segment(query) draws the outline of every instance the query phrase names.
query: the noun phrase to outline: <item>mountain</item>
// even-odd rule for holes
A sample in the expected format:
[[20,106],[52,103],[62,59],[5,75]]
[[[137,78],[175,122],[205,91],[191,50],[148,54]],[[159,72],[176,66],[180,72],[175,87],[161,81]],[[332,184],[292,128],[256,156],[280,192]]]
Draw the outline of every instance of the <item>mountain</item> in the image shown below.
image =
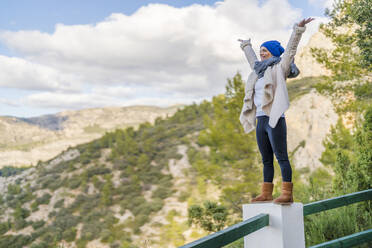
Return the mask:
[[103,108],[87,109],[76,111],[67,111],[56,114],[30,118],[4,117],[0,117],[0,135],[2,138],[0,141],[0,167],[7,165],[14,166],[27,166],[31,164],[35,164],[40,160],[42,161],[51,159],[69,147],[84,143],[99,138],[107,131],[111,131],[117,128],[123,128],[131,126],[135,127],[144,122],[148,122],[153,123],[157,117],[163,118],[173,115],[178,108],[182,107],[182,105],[165,108],[150,106],[112,107]]

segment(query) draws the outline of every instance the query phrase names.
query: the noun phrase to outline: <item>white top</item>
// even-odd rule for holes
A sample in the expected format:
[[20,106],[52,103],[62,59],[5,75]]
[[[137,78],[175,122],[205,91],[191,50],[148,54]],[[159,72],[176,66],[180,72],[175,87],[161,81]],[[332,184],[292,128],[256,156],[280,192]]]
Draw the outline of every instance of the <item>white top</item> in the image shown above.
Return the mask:
[[[262,109],[262,103],[263,97],[265,93],[264,89],[265,83],[264,77],[262,77],[258,79],[255,85],[254,102],[255,105],[257,109],[256,110],[256,117],[261,116],[267,116],[265,112]],[[281,117],[285,117],[284,112]]]
[[265,82],[264,77],[260,77],[255,84],[254,103],[257,109],[256,110],[256,117],[259,116],[264,116],[266,115],[264,111],[262,109],[262,100],[265,92],[264,91]]

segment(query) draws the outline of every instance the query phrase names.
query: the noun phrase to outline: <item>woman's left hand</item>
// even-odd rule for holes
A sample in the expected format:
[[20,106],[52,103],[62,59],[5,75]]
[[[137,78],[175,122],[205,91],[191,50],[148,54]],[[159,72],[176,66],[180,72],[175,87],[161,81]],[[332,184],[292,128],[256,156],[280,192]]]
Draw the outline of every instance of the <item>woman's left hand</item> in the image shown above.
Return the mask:
[[309,23],[315,19],[316,18],[308,18],[304,19],[299,23],[298,24],[299,27],[303,27],[308,23]]

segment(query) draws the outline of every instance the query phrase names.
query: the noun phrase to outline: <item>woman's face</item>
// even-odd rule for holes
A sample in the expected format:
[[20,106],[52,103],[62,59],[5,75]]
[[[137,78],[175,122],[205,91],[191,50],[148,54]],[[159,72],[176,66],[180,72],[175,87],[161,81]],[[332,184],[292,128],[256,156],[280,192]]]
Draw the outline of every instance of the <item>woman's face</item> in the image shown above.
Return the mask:
[[272,55],[269,51],[268,51],[266,47],[262,46],[261,48],[260,46],[260,53],[261,61],[268,59],[273,56]]

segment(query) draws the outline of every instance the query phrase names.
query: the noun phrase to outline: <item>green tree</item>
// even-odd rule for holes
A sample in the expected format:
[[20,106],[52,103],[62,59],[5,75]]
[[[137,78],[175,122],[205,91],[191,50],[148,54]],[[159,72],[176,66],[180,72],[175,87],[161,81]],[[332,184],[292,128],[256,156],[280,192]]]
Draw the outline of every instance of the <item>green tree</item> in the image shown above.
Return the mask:
[[324,142],[325,150],[321,157],[321,162],[326,165],[331,167],[335,173],[333,185],[335,193],[349,193],[368,189],[372,187],[372,137],[371,133],[372,127],[372,104],[366,111],[364,115],[363,122],[360,124],[356,123],[358,127],[354,134],[344,127],[341,121],[337,122],[336,127],[331,127],[331,133],[329,134]]
[[314,55],[318,62],[322,63],[325,67],[333,72],[333,79],[339,80],[343,81],[360,77],[367,74],[372,68],[372,12],[372,2],[369,0],[343,0],[339,1],[335,1],[331,11],[327,9],[326,13],[332,20],[326,24],[322,25],[320,29],[325,36],[331,39],[335,47],[330,53],[324,49],[314,48],[312,50]]
[[355,191],[359,191],[372,188],[372,104],[367,110],[364,116],[364,122],[354,135],[356,151],[355,156],[355,161],[351,164],[350,171],[347,176],[348,176],[349,181],[353,183],[353,188]]
[[349,151],[353,151],[354,147],[353,148],[354,142],[353,137],[349,130],[343,125],[341,117],[335,126],[332,126],[330,132],[327,136],[323,143],[325,150],[322,154],[320,161],[325,165],[330,166],[335,164],[337,157],[337,153],[342,151],[346,152]]
[[215,232],[220,230],[224,228],[226,224],[227,220],[228,212],[225,206],[219,205],[215,202],[209,201],[205,201],[202,206],[198,205],[193,205],[189,207],[188,212],[188,219],[189,225],[194,224],[209,232]]
[[17,205],[14,211],[13,215],[15,219],[23,219],[27,218],[30,214],[30,211],[24,208],[22,208],[21,204],[17,204]]
[[225,95],[215,96],[212,101],[213,111],[212,117],[204,116],[206,129],[201,131],[198,139],[199,145],[210,147],[210,152],[207,157],[199,156],[199,159],[194,159],[193,166],[201,177],[206,180],[210,180],[222,190],[221,200],[227,207],[232,209],[237,213],[241,213],[241,203],[249,201],[252,192],[254,195],[258,190],[258,183],[261,179],[261,173],[258,168],[256,161],[256,143],[254,133],[245,134],[241,124],[240,125],[239,118],[244,96],[244,83],[239,72],[232,79],[228,79]]
[[[330,22],[321,26],[320,29],[331,41],[334,46],[332,50],[317,48],[313,48],[312,52],[317,61],[323,65],[333,73],[324,82],[317,83],[316,88],[322,93],[329,94],[336,104],[336,111],[342,114],[345,112],[358,112],[368,106],[372,103],[372,84],[370,74],[372,67],[372,2],[369,0],[335,0],[333,11],[326,10],[326,14],[330,17]],[[340,101],[343,98],[347,100]]]

